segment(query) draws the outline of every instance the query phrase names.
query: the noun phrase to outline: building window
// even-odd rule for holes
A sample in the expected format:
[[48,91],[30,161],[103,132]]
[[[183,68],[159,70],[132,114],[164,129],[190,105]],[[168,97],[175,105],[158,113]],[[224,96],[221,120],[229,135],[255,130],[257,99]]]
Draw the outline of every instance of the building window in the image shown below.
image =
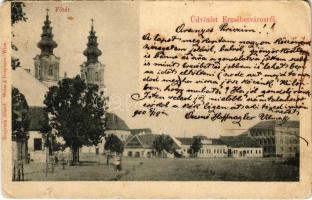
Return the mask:
[[40,138],[34,138],[34,151],[38,151],[42,150],[42,139]]
[[132,151],[129,151],[128,153],[128,157],[132,157]]
[[96,149],[95,148],[96,151],[97,156],[99,153],[99,148],[97,146]]
[[53,66],[51,64],[48,69],[48,74],[49,76],[53,76]]
[[95,72],[95,81],[99,81],[99,77],[98,72]]
[[256,155],[258,153],[256,149],[255,152]]

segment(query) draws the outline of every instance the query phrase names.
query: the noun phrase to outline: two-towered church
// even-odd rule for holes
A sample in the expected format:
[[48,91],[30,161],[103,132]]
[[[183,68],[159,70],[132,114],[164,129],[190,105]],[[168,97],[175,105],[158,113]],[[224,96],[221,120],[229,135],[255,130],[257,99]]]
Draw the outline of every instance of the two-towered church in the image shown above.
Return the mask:
[[[53,50],[58,46],[53,37],[51,22],[49,18],[48,8],[42,29],[41,39],[37,45],[41,50],[40,54],[34,57],[34,70],[19,68],[12,70],[12,85],[20,91],[26,98],[29,108],[28,116],[30,120],[29,131],[29,138],[22,148],[23,149],[30,154],[30,159],[36,161],[45,161],[45,154],[44,139],[40,131],[40,122],[42,119],[47,117],[47,115],[43,110],[44,105],[43,103],[45,94],[47,93],[49,87],[57,84],[62,77],[60,75],[60,63],[61,57],[54,55]],[[89,32],[87,47],[82,53],[86,57],[86,61],[80,66],[80,75],[87,83],[98,84],[101,90],[105,89],[104,80],[104,66],[98,59],[102,53],[98,46],[97,38],[92,18],[91,30]],[[106,128],[106,134],[115,134],[124,142],[131,134],[130,130],[126,123],[114,113],[107,113],[106,117],[107,123]],[[85,152],[103,153],[104,149],[104,144],[100,144],[95,147],[83,147],[80,151]],[[13,159],[17,157],[16,146],[13,144]],[[21,157],[25,158],[26,154]]]

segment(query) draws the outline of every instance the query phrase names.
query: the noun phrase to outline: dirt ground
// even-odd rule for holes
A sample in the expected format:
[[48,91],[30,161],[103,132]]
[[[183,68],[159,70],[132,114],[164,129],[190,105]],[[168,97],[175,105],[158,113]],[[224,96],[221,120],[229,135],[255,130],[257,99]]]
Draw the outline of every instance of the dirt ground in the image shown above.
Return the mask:
[[56,165],[53,172],[46,173],[46,163],[31,163],[25,166],[25,181],[95,181],[99,180],[104,181],[299,181],[299,167],[284,163],[284,160],[276,158],[246,158],[242,159],[232,158],[149,158],[122,158],[122,171],[116,171],[113,165],[106,166],[106,158],[102,155],[82,155],[80,166],[65,166],[64,170],[61,164]]

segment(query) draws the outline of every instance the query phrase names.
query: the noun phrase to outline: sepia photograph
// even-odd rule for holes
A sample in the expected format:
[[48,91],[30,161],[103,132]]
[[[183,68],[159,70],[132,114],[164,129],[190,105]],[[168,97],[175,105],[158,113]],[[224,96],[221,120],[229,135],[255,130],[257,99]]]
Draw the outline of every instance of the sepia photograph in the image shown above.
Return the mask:
[[[227,198],[254,197],[259,187],[264,188],[259,198],[265,197],[308,196],[311,177],[311,34],[310,7],[305,1],[288,3],[277,1],[227,2],[217,1],[69,1],[11,1],[0,12],[9,28],[2,32],[1,48],[2,68],[2,135],[5,185],[7,196],[40,197],[125,197],[131,198],[146,197],[170,198],[213,197]],[[281,188],[296,192],[292,194],[282,193]],[[27,192],[27,188],[38,186],[38,191],[31,190]],[[18,192],[11,192],[17,187],[22,189]],[[225,195],[223,187],[230,188]],[[111,187],[110,192],[101,188]]]

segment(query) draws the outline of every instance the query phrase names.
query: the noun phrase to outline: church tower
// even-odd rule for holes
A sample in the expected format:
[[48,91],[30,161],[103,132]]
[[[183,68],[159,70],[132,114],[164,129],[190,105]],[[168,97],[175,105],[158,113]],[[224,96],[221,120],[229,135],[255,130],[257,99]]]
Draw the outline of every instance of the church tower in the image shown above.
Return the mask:
[[50,86],[57,84],[57,83],[59,79],[59,68],[60,58],[55,56],[53,53],[53,49],[57,47],[57,43],[53,40],[52,27],[50,26],[51,22],[49,19],[49,17],[48,13],[49,9],[47,9],[47,13],[46,18],[42,27],[42,29],[41,40],[37,43],[37,47],[41,49],[41,53],[34,58],[35,70],[35,77],[43,83],[49,87]]
[[102,64],[98,61],[98,57],[102,54],[101,50],[98,49],[97,37],[95,34],[94,28],[93,19],[91,19],[92,24],[91,25],[91,29],[89,33],[87,47],[84,51],[83,54],[87,57],[87,61],[82,64],[81,67],[81,77],[87,82],[85,83],[97,84],[101,90],[105,89],[104,88],[104,65]]

